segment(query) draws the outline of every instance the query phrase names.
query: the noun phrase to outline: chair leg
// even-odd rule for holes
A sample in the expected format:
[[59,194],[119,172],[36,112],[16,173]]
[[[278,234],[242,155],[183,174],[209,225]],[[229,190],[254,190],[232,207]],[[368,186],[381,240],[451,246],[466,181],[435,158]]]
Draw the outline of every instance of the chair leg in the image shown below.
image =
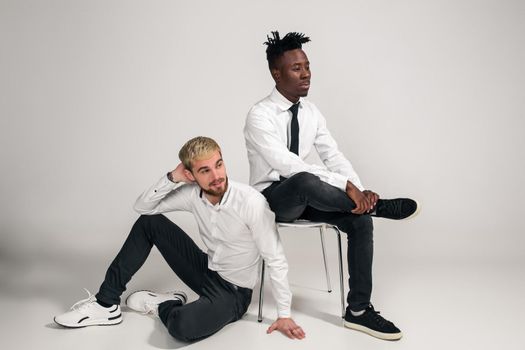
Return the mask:
[[323,224],[320,228],[320,235],[322,251],[324,264],[326,278],[327,284],[327,290],[330,294],[332,291],[331,284],[326,255],[325,242],[324,235],[325,231],[325,227]]
[[260,282],[259,299],[258,322],[262,322],[263,316],[262,318],[263,298],[264,281],[265,267],[265,263],[263,259],[262,261],[261,274]]
[[340,280],[340,288],[341,306],[342,318],[344,318],[346,310],[345,309],[345,302],[344,300],[345,296],[344,291],[343,270],[342,246],[341,243],[341,234],[339,229],[335,226],[333,226],[333,229],[337,232],[338,246],[339,270]]

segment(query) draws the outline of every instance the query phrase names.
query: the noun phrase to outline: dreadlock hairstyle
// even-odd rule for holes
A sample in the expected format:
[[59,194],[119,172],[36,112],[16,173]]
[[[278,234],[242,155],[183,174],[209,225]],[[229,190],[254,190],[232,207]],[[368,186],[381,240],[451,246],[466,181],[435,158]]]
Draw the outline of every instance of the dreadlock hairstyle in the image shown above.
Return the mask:
[[278,31],[271,32],[273,38],[267,37],[268,41],[263,43],[267,45],[266,54],[267,58],[270,69],[274,69],[276,60],[281,56],[287,51],[302,48],[302,44],[309,42],[311,38],[304,36],[306,35],[302,33],[292,32],[288,33],[281,39]]

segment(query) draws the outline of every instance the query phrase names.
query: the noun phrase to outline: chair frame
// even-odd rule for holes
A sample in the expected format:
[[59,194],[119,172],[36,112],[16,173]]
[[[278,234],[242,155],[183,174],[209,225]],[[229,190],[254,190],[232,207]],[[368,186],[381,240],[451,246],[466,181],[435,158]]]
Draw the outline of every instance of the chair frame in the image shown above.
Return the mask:
[[[341,314],[343,319],[345,315],[345,311],[343,271],[342,246],[341,243],[341,233],[337,226],[320,222],[313,222],[305,220],[298,220],[290,223],[278,222],[277,221],[276,226],[278,230],[282,227],[305,228],[318,228],[320,233],[321,245],[327,283],[327,290],[329,293],[332,291],[326,256],[325,241],[324,235],[327,229],[333,229],[337,235],[338,249],[339,271],[340,294],[341,302]],[[264,298],[264,285],[265,263],[262,259],[261,269],[261,273],[259,295],[259,299],[258,322],[262,322],[263,317],[262,313]]]

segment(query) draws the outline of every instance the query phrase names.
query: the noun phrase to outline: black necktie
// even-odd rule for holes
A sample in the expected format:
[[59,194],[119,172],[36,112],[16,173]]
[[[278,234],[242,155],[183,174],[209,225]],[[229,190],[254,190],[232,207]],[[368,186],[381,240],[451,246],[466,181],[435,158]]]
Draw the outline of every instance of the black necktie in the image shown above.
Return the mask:
[[290,127],[291,137],[290,144],[289,148],[291,152],[296,153],[294,154],[299,155],[299,125],[297,116],[298,114],[299,102],[297,103],[292,105],[289,109],[292,113],[291,125]]

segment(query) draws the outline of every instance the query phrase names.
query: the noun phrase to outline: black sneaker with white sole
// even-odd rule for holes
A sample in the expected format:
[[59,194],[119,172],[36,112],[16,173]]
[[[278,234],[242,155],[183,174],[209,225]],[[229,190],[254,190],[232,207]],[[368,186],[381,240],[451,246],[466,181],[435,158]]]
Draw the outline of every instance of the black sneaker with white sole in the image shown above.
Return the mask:
[[349,309],[347,311],[344,320],[344,325],[345,327],[363,332],[377,338],[385,340],[399,340],[402,336],[402,332],[391,322],[382,317],[379,311],[375,311],[372,305],[368,306],[363,314],[359,316],[353,316]]
[[374,211],[369,215],[373,216],[390,219],[397,220],[401,220],[411,218],[415,216],[419,213],[420,207],[419,203],[413,199],[407,198],[398,198],[394,199],[379,199],[376,206]]

